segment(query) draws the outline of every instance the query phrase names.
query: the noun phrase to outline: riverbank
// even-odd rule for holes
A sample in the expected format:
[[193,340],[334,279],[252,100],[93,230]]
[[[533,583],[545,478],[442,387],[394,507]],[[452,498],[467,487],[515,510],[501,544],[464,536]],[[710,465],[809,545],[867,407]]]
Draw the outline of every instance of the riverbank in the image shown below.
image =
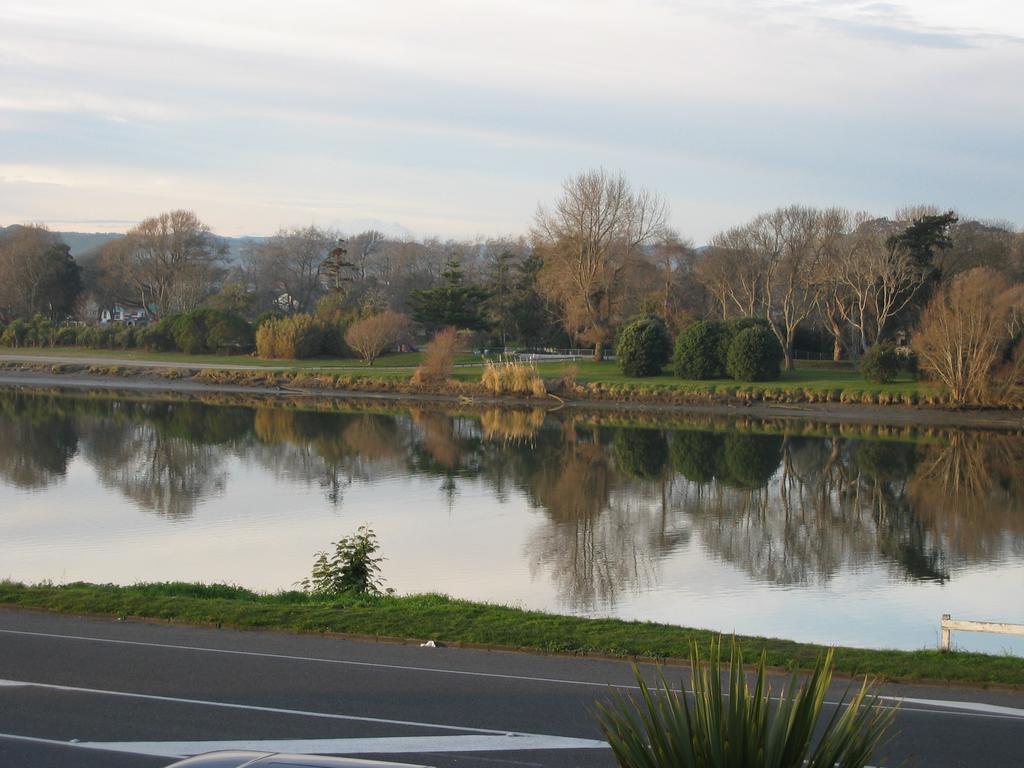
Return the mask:
[[865,405],[839,402],[787,403],[711,400],[688,400],[674,403],[553,396],[534,398],[490,395],[480,387],[456,383],[450,392],[425,387],[401,386],[393,381],[389,387],[377,387],[372,380],[350,380],[347,387],[339,387],[308,386],[309,377],[282,376],[264,372],[225,377],[218,369],[210,372],[176,368],[126,368],[0,361],[0,386],[69,391],[99,391],[159,395],[173,394],[204,398],[215,395],[259,398],[292,407],[315,409],[347,401],[414,405],[420,403],[486,408],[505,407],[592,412],[612,416],[619,413],[625,422],[659,421],[674,416],[720,417],[730,419],[768,419],[831,425],[880,425],[910,428],[948,427],[1024,431],[1024,412],[1001,410],[956,410],[944,408],[888,405]]
[[[679,661],[688,658],[691,640],[706,648],[717,632],[655,623],[563,616],[499,605],[471,602],[433,594],[371,598],[350,596],[331,601],[318,600],[299,592],[260,594],[235,586],[190,584],[140,584],[126,587],[77,583],[64,586],[23,584],[0,580],[0,606],[235,628],[325,633],[399,641],[433,642],[453,645],[557,653]],[[902,651],[838,647],[835,654],[836,672],[847,675],[870,675],[884,680],[1024,687],[1024,658],[932,650]],[[825,649],[820,645],[768,638],[739,636],[748,660],[765,651],[770,667],[808,669]]]
[[[263,382],[305,389],[325,389],[466,395],[487,395],[481,380],[484,370],[484,359],[470,354],[459,355],[447,380],[417,384],[414,374],[423,354],[405,353],[384,356],[371,368],[351,359],[263,360],[246,356],[191,355],[135,351],[56,348],[0,351],[0,368],[51,369],[55,372],[85,371],[129,377],[152,374],[168,378],[194,377],[225,384],[249,384]],[[948,399],[940,387],[904,374],[887,383],[868,382],[848,363],[801,362],[796,370],[783,372],[778,380],[767,382],[738,382],[730,379],[684,380],[667,373],[649,377],[631,377],[623,374],[616,363],[584,360],[527,363],[543,381],[545,392],[566,399],[660,404],[715,403],[835,403],[857,405],[947,407]]]

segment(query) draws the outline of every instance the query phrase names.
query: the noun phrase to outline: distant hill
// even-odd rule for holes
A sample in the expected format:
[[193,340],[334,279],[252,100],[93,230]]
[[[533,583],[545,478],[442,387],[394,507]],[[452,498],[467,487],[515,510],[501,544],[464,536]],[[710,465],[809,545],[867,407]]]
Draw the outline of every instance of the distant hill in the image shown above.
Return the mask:
[[[88,257],[103,245],[111,241],[124,237],[124,233],[90,233],[54,231],[69,248],[72,256],[77,259]],[[228,246],[228,260],[232,263],[236,263],[240,260],[242,247],[246,241],[258,241],[266,238],[258,237],[220,237]],[[5,227],[0,227],[0,233],[20,226],[16,224]]]

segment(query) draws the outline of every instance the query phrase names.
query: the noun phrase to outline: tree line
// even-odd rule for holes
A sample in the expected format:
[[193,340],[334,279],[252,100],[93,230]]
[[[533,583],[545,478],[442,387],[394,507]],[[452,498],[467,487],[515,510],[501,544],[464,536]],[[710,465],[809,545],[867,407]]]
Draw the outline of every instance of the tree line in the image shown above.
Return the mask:
[[[1007,357],[1007,345],[1019,341],[1021,321],[1019,287],[1024,275],[1024,236],[1010,224],[961,218],[953,211],[918,205],[881,217],[834,208],[785,206],[718,233],[699,249],[668,226],[668,205],[656,192],[635,188],[623,176],[598,169],[567,178],[554,202],[539,206],[530,231],[520,236],[471,241],[394,239],[372,229],[343,239],[342,232],[315,226],[282,229],[270,237],[245,241],[238,259],[229,261],[226,246],[194,212],[179,210],[148,218],[119,238],[76,260],[56,235],[39,226],[10,227],[0,235],[0,324],[41,316],[59,325],[70,319],[93,324],[104,310],[119,305],[145,308],[153,320],[205,309],[229,313],[251,322],[263,317],[330,316],[345,325],[387,312],[409,318],[422,340],[448,325],[474,332],[479,346],[545,348],[587,345],[599,361],[613,346],[624,323],[638,316],[658,316],[674,336],[698,320],[763,319],[782,350],[784,368],[791,369],[798,352],[854,360],[882,342],[907,340],[927,316],[935,326],[941,306],[954,315],[978,292],[997,291],[999,308],[984,319],[988,338],[964,341]],[[947,329],[946,335],[971,334],[967,329]],[[942,336],[932,329],[921,338]]]

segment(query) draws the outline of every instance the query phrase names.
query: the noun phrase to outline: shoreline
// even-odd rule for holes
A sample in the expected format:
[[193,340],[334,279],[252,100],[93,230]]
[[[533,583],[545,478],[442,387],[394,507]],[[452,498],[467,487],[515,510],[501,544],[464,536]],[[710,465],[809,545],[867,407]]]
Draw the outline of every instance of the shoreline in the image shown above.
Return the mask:
[[[26,610],[244,630],[262,630],[316,634],[399,643],[433,642],[449,646],[685,665],[691,641],[703,648],[724,632],[651,622],[579,617],[429,594],[372,597],[343,595],[331,600],[317,599],[300,592],[265,594],[230,585],[181,583],[159,583],[122,586],[78,582],[61,586],[0,581],[0,610]],[[875,649],[835,646],[836,673],[845,677],[871,676],[890,683],[907,682],[1024,690],[1024,657],[958,651]],[[768,666],[778,670],[809,669],[828,646],[776,638],[737,635],[749,660],[765,652]]]
[[430,390],[398,391],[392,389],[303,387],[301,379],[286,386],[264,383],[227,383],[200,377],[223,370],[219,368],[194,369],[181,366],[133,366],[128,374],[92,372],[85,366],[72,370],[53,370],[52,366],[27,363],[13,369],[9,360],[6,366],[0,366],[0,388],[50,388],[74,390],[123,391],[195,395],[210,393],[250,395],[293,400],[305,397],[415,404],[422,403],[492,407],[531,408],[650,415],[679,414],[811,421],[824,424],[869,424],[876,425],[969,428],[1009,431],[1024,431],[1024,412],[1009,410],[959,410],[901,405],[872,405],[832,402],[777,403],[773,402],[710,400],[675,403],[565,397],[553,395],[543,398],[481,394],[468,387],[459,386],[455,392]]

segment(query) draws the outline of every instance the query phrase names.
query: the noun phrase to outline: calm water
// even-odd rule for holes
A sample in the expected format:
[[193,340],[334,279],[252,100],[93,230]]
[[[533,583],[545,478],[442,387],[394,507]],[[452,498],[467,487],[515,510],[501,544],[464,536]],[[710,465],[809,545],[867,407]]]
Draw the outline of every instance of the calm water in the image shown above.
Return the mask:
[[[206,405],[195,402],[0,393],[0,579],[121,582],[175,580],[230,582],[265,590],[288,588],[308,573],[314,553],[367,522],[381,539],[387,585],[401,592],[429,591],[577,614],[649,619],[743,633],[866,646],[912,648],[936,645],[940,614],[1024,623],[1024,435],[950,430],[910,431],[784,423],[671,420],[640,428],[619,428],[612,419],[531,411],[373,408],[355,405],[329,412],[298,411],[269,402],[252,405]],[[1002,636],[954,635],[960,647],[1024,654],[1024,644]]]

